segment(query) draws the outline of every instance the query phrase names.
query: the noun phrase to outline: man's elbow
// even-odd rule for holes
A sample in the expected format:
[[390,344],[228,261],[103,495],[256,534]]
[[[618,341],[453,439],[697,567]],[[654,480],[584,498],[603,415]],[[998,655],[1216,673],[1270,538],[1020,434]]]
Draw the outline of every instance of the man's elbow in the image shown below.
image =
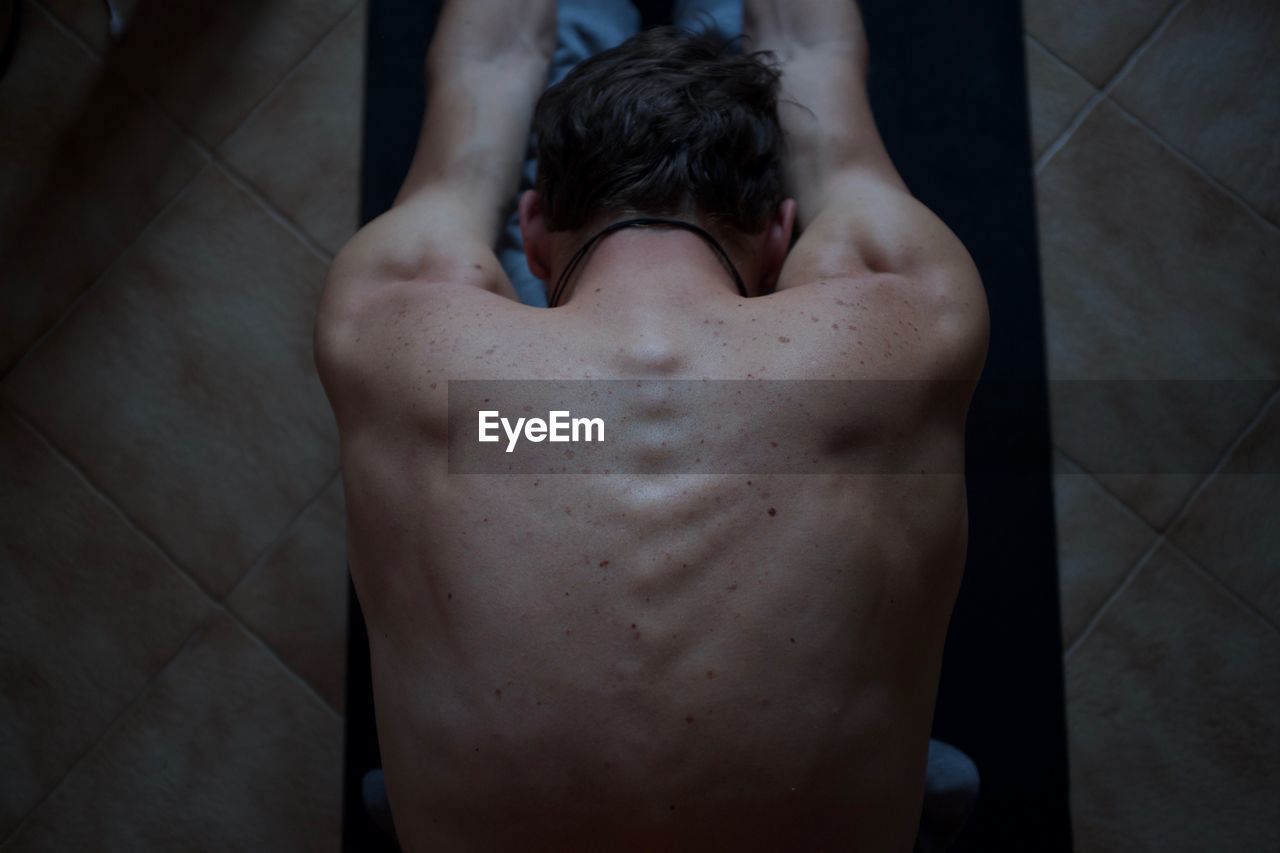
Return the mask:
[[972,385],[976,384],[985,366],[990,340],[990,319],[987,298],[980,279],[975,269],[971,274],[959,276],[948,291],[940,296],[935,333],[941,358],[941,368],[947,379]]
[[973,387],[984,369],[989,345],[990,329],[989,307],[982,279],[967,251],[961,249],[946,265],[912,277],[920,303],[920,317],[927,319],[922,329],[927,342],[926,373],[932,377]]
[[341,371],[342,365],[350,363],[353,359],[355,345],[358,340],[357,321],[359,306],[354,293],[335,277],[331,269],[318,304],[313,329],[313,361],[323,384],[329,389],[333,378]]

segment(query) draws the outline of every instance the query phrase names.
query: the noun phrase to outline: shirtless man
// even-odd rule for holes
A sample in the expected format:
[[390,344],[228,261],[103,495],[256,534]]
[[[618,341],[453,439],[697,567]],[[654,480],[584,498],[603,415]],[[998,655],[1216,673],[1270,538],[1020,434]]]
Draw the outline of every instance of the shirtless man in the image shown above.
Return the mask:
[[[404,850],[910,850],[916,835],[944,640],[967,548],[962,434],[970,394],[986,357],[987,312],[980,276],[959,240],[908,192],[881,144],[865,95],[867,44],[853,0],[748,0],[744,14],[749,47],[777,55],[782,89],[758,57],[708,48],[706,38],[650,30],[583,64],[541,103],[538,187],[521,194],[518,215],[529,271],[554,289],[576,251],[610,223],[652,214],[701,226],[707,237],[679,227],[627,227],[600,238],[567,277],[555,308],[523,304],[493,250],[556,42],[552,0],[464,0],[446,5],[427,59],[428,109],[418,153],[393,208],[361,230],[335,259],[319,312],[315,356],[340,429],[351,571],[368,626],[377,722],[396,831]],[[740,474],[767,451],[714,429],[717,411],[651,410],[647,427],[665,427],[661,454],[624,460],[629,470],[609,474],[483,475],[451,471],[448,442],[476,442],[475,433],[448,430],[449,384],[465,380],[722,380],[748,383],[764,378],[814,390],[805,432],[780,422],[773,440],[814,457],[814,473]],[[749,418],[755,436],[768,434],[780,413],[763,407]],[[646,473],[647,458],[692,469],[696,450],[699,474]],[[841,473],[862,460],[878,473]],[[717,171],[704,150],[733,161]]]

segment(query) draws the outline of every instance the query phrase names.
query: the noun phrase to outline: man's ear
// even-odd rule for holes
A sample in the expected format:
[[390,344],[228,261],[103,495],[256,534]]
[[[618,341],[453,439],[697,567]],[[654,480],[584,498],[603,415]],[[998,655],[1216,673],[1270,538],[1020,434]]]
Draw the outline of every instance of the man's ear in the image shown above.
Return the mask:
[[780,203],[766,231],[761,266],[761,294],[770,293],[776,288],[777,282],[790,247],[795,222],[796,204],[795,199],[787,198]]
[[527,264],[531,273],[540,280],[547,282],[550,277],[551,243],[539,196],[535,190],[529,189],[521,194],[518,204],[519,222]]

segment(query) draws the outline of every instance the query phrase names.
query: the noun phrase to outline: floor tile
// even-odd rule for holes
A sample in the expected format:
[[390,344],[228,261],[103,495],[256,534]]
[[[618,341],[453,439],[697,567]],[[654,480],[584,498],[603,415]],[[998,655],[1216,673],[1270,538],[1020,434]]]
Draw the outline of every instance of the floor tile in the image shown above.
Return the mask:
[[99,4],[85,3],[80,0],[48,0],[56,14],[103,52],[108,63],[153,97],[185,128],[209,147],[217,146],[353,6],[356,0],[226,0],[212,4],[201,0],[172,0],[131,4],[125,11],[128,27],[120,42],[108,43]]
[[20,46],[0,88],[0,256],[4,257],[4,286],[0,290],[0,375],[7,371],[22,353],[143,229],[147,222],[187,184],[205,160],[157,108],[133,93],[116,76],[103,73],[101,66],[34,3],[26,3]]
[[341,481],[336,477],[288,534],[243,580],[228,597],[228,606],[290,666],[316,688],[335,709],[342,710],[344,700],[348,579],[346,564],[345,511]]
[[4,755],[4,782],[0,786],[0,838],[4,838],[58,781],[215,609],[206,597],[25,426],[0,408],[0,657],[5,663],[0,669],[0,755]]
[[0,387],[5,397],[32,420],[132,517],[217,596],[223,595],[337,470],[336,428],[313,366],[312,337],[315,307],[327,267],[212,166],[110,271],[57,330],[38,345]]
[[1080,76],[1076,71],[1043,48],[1034,38],[1025,37],[1024,42],[1027,67],[1029,103],[1034,158],[1038,157],[1064,130],[1097,89]]
[[1267,616],[1274,625],[1280,626],[1280,527],[1275,523],[1280,511],[1280,402],[1273,400],[1261,418],[1233,451],[1222,471],[1209,481],[1171,531],[1171,539],[1183,550]]
[[1092,473],[1105,488],[1139,513],[1154,529],[1163,532],[1280,383],[1269,381],[1156,381],[1054,381],[1050,387],[1052,425],[1055,442]]
[[1145,564],[1065,664],[1075,845],[1078,850],[1186,851],[1271,849],[1280,830],[1280,813],[1274,808],[1275,768],[1280,761],[1280,740],[1274,736],[1274,715],[1280,704],[1280,633],[1243,607],[1174,550],[1163,546]]
[[66,780],[6,847],[14,851],[114,850],[135,852],[187,850],[337,851],[341,824],[342,720],[224,614],[172,663],[95,751]]
[[[1128,474],[1103,481],[1158,529],[1164,528],[1204,474],[1208,472],[1271,393],[1267,381],[1280,378],[1280,290],[1274,287],[1274,258],[1280,257],[1280,233],[1257,221],[1236,202],[1182,162],[1109,101],[1102,100],[1037,178],[1037,197],[1055,443],[1092,474]],[[1178,465],[1177,469],[1096,465],[1115,446],[1165,451]],[[1122,386],[1097,380],[1240,380],[1264,380],[1251,384]],[[1123,435],[1099,427],[1099,420],[1123,425]],[[1145,477],[1154,470],[1170,476]]]
[[358,191],[363,92],[365,9],[362,3],[286,81],[218,150],[225,160],[330,253],[336,254],[356,229],[358,218]]
[[1130,56],[1134,50],[1154,29],[1175,0],[1083,0],[1067,3],[1060,0],[1023,0],[1024,28],[1051,51],[1073,67],[1097,88],[1103,87]]
[[1109,101],[1102,100],[1037,179],[1042,252],[1052,353],[1052,371],[1057,378],[1213,379],[1280,378],[1280,288],[1275,288],[1274,259],[1280,255],[1280,232],[1256,222],[1238,204],[1180,161]]
[[1074,641],[1156,538],[1156,533],[1127,507],[1103,489],[1093,477],[1055,452],[1054,494],[1059,566],[1059,580],[1062,617],[1062,642],[1064,650]]
[[1272,0],[1194,0],[1181,10],[1113,91],[1112,98],[1156,130],[1163,138],[1241,196],[1274,224],[1280,225],[1280,111],[1280,62],[1276,58],[1280,39],[1280,6]]

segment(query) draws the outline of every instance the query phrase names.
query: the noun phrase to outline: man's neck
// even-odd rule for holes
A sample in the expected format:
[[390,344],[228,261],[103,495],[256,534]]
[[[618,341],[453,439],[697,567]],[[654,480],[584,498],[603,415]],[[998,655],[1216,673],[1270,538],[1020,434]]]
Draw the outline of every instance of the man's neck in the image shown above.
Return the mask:
[[[621,307],[625,305],[676,307],[725,296],[740,298],[732,275],[704,239],[688,231],[673,228],[628,227],[602,238],[576,266],[558,304],[591,302]],[[556,277],[560,276],[572,252],[583,243],[585,237],[572,244],[554,271]]]

